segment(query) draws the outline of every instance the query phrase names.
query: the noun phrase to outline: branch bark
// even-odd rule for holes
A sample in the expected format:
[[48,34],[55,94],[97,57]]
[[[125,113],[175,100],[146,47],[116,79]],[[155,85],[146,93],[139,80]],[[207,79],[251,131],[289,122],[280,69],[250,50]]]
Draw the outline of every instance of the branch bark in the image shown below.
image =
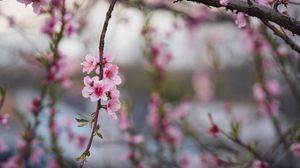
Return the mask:
[[239,0],[229,0],[229,4],[226,7],[220,4],[218,0],[185,0],[188,1],[198,3],[217,8],[224,7],[228,10],[242,12],[251,16],[259,18],[263,20],[269,21],[273,22],[286,29],[299,36],[300,36],[300,21],[297,21],[295,18],[289,17],[278,12],[272,8],[254,3],[251,5],[247,5],[249,4],[245,1]]

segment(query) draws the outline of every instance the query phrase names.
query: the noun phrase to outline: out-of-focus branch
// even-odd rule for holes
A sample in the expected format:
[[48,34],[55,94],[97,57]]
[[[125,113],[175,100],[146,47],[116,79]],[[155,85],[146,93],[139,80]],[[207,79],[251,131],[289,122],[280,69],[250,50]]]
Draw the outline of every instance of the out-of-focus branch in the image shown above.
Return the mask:
[[184,17],[190,18],[192,17],[190,13],[185,10],[179,9],[170,5],[169,5],[165,3],[156,3],[152,4],[144,2],[143,0],[134,2],[130,2],[129,0],[120,0],[120,4],[121,3],[127,6],[132,6],[134,7],[146,9],[150,11],[157,10],[165,10],[173,12],[176,14],[178,14]]
[[[300,21],[298,21],[294,18],[285,15],[269,7],[261,5],[254,3],[250,6],[246,1],[238,0],[229,0],[229,4],[226,7],[226,9],[234,11],[242,12],[249,15],[249,16],[253,16],[264,20],[273,22],[295,34],[299,35],[300,37]],[[219,0],[185,0],[188,1],[206,5],[209,6],[219,8],[224,6],[219,3]]]
[[0,85],[0,109],[1,109],[4,103],[6,95],[6,90],[2,87]]
[[300,54],[300,46],[290,38],[283,32],[278,29],[273,25],[267,21],[266,20],[262,20],[263,23],[274,32],[274,34],[278,36],[282,39],[294,50]]

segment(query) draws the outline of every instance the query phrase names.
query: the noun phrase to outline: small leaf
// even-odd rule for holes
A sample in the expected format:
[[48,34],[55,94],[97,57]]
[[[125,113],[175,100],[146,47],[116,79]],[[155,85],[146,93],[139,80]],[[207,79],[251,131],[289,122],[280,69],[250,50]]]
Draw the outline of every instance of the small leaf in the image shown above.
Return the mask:
[[81,123],[82,122],[87,122],[85,123],[91,122],[89,120],[81,118],[82,119],[76,118],[75,118],[77,122]]
[[97,136],[99,136],[102,140],[103,138],[103,137],[101,133],[97,132]]
[[82,123],[77,126],[79,127],[83,127],[88,124],[86,123]]

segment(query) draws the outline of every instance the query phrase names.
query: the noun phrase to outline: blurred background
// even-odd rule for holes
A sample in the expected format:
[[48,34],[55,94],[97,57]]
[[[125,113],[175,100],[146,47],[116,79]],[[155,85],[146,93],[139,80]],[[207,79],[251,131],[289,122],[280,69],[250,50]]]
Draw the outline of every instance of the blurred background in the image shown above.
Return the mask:
[[[210,127],[208,113],[212,114],[215,122],[225,131],[230,131],[230,123],[234,119],[242,122],[240,138],[246,142],[257,142],[258,149],[262,151],[269,149],[275,140],[276,133],[270,119],[259,112],[257,103],[253,98],[252,90],[256,79],[252,56],[243,40],[243,31],[235,25],[234,15],[222,9],[212,9],[192,3],[173,4],[169,2],[153,1],[143,1],[144,5],[123,0],[117,3],[107,34],[105,52],[115,56],[114,63],[120,66],[120,71],[123,81],[120,89],[122,103],[130,105],[130,109],[137,131],[144,135],[146,139],[150,136],[146,117],[148,113],[148,104],[152,89],[153,83],[149,74],[151,67],[145,55],[145,50],[148,46],[142,33],[145,24],[156,30],[152,37],[154,41],[164,44],[167,50],[172,53],[172,58],[166,69],[166,76],[163,91],[170,104],[177,105],[184,100],[190,100],[190,106],[187,119],[201,135],[204,144],[217,146],[220,142],[231,145],[233,144],[224,138],[215,139],[205,134]],[[1,153],[0,160],[5,161],[14,151],[23,126],[20,122],[17,113],[28,115],[28,121],[33,120],[28,109],[32,99],[36,97],[39,93],[40,82],[45,74],[42,68],[34,59],[46,51],[49,46],[49,37],[41,32],[45,19],[43,15],[39,16],[32,11],[31,5],[26,6],[14,0],[1,0],[0,5],[0,85],[5,87],[7,91],[6,98],[1,112],[10,114],[8,127],[1,127],[0,139],[8,145],[10,150]],[[72,85],[60,93],[61,100],[58,104],[57,122],[60,134],[59,143],[63,148],[63,155],[70,160],[75,160],[85,148],[87,138],[90,134],[90,127],[78,127],[74,117],[87,116],[95,110],[96,104],[82,97],[81,92],[83,85],[83,75],[80,64],[87,54],[97,55],[98,50],[99,36],[109,2],[100,0],[75,0],[79,7],[75,17],[80,27],[77,33],[62,40],[59,49],[67,56],[68,64],[68,70],[72,80]],[[95,138],[91,152],[91,156],[85,167],[132,167],[125,158],[129,149],[127,144],[123,141],[123,136],[117,121],[112,121],[103,110],[100,115],[101,131],[104,139]],[[279,120],[283,129],[290,127],[292,123],[299,120],[299,103],[295,100],[289,87],[277,67],[268,68],[268,78],[277,80],[280,85],[281,94],[279,98],[280,104]],[[46,145],[50,143],[47,119],[49,114],[46,110],[40,117],[41,125],[38,129],[38,134],[43,137]],[[185,153],[190,156],[191,163],[189,167],[199,167],[201,160],[199,155],[193,155],[193,147],[188,147],[189,143],[187,140]],[[297,17],[300,11],[298,6],[289,6],[290,15]],[[70,129],[78,138],[72,142],[68,138]],[[254,26],[260,24],[258,20],[252,18],[250,23]],[[48,160],[44,156],[38,167],[42,167]],[[146,145],[150,148],[154,143],[150,140]],[[67,6],[72,7],[74,2],[68,1]],[[281,46],[286,50],[290,50],[286,45]],[[272,59],[270,54],[270,64],[275,64]],[[273,153],[281,157],[280,151]],[[295,64],[293,68],[297,69],[299,65]],[[230,114],[226,108],[230,108]]]

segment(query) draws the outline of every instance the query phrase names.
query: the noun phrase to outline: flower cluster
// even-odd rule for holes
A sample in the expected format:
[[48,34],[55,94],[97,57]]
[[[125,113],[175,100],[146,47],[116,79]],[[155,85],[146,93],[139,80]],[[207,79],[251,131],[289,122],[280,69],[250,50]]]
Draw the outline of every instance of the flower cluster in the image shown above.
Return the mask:
[[300,155],[300,143],[298,142],[299,143],[295,143],[291,145],[290,149],[293,154],[295,157],[299,157]]
[[43,7],[44,6],[48,5],[49,1],[50,0],[17,0],[18,2],[23,3],[27,6],[27,5],[32,4],[33,10],[34,12],[39,14],[41,11],[41,10]]
[[268,168],[269,167],[268,163],[263,161],[257,160],[256,159],[253,163],[252,167],[255,168]]
[[46,83],[57,82],[64,88],[66,88],[70,87],[71,83],[70,79],[69,78],[69,68],[67,58],[63,53],[59,52],[58,53],[58,60],[57,58],[54,62],[54,56],[50,55],[48,55],[48,58],[47,58],[50,64],[50,69],[46,77]]
[[104,55],[103,75],[103,79],[99,78],[101,71],[100,63],[97,58],[90,56],[92,55],[87,55],[84,62],[80,63],[83,67],[83,72],[89,74],[94,71],[97,74],[93,77],[87,76],[84,77],[84,87],[82,91],[83,97],[88,98],[93,102],[100,101],[100,100],[107,103],[104,106],[108,113],[113,119],[117,118],[116,112],[120,109],[120,103],[119,99],[120,93],[116,86],[121,85],[121,79],[119,75],[118,66],[111,63],[113,59],[110,55]]
[[[174,146],[180,143],[183,137],[182,133],[178,129],[178,128],[172,125],[172,122],[174,118],[172,117],[173,115],[171,110],[167,104],[163,103],[161,97],[157,93],[153,93],[152,97],[151,95],[150,101],[148,107],[149,111],[149,115],[147,116],[147,120],[149,124],[156,132],[156,133],[155,137],[157,141],[162,142],[167,142]],[[180,110],[175,110],[175,112],[178,111],[182,111]],[[179,112],[181,113],[185,113],[186,115],[186,112]]]
[[229,4],[229,0],[220,0],[219,3],[224,6],[227,6]]
[[[260,112],[273,116],[277,116],[279,112],[279,102],[275,99],[274,98],[278,96],[279,96],[281,89],[280,91],[280,86],[278,82],[274,80],[269,80],[263,87],[262,85],[258,83],[253,86],[253,95],[255,99],[259,104],[259,108]],[[264,86],[265,88],[265,89],[263,88]]]

